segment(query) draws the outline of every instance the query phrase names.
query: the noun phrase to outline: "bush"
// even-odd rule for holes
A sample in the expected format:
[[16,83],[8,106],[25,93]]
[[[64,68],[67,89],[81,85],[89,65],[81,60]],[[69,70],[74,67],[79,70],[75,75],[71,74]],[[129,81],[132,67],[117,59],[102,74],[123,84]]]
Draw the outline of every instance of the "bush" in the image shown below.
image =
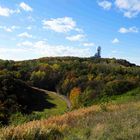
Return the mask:
[[135,83],[129,81],[123,80],[113,80],[115,81],[108,82],[106,85],[105,89],[104,90],[104,94],[109,96],[116,95],[120,95],[136,87],[135,84]]
[[80,98],[81,102],[83,105],[83,106],[87,106],[91,105],[96,95],[96,91],[90,87],[87,87],[82,94]]

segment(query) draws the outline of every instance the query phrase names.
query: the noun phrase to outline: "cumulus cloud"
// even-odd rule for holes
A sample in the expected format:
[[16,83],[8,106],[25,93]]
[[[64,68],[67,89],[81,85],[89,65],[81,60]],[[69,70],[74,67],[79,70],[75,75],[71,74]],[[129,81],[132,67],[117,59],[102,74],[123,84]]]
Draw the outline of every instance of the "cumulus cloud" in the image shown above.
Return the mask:
[[84,43],[83,46],[88,47],[95,46],[95,44],[93,43]]
[[0,26],[0,29],[2,29],[7,32],[12,32],[16,29],[20,29],[19,28],[18,26],[14,26],[14,25],[10,27],[4,26]]
[[120,42],[118,38],[114,38],[112,41],[113,44],[116,44]]
[[[22,60],[25,58],[22,56],[26,56],[26,59],[30,59],[34,57],[35,56],[39,57],[60,56],[71,56],[84,57],[88,57],[92,55],[91,50],[90,48],[86,47],[87,48],[82,48],[74,46],[55,45],[52,45],[45,41],[39,40],[41,41],[31,42],[30,41],[20,42],[16,45],[20,47],[20,48],[12,48],[0,47],[0,55],[1,59],[11,59],[18,60]],[[21,49],[20,45],[21,46],[23,47]]]
[[0,5],[0,16],[4,16],[7,17],[15,13],[19,13],[21,11],[19,10],[13,10],[5,7],[1,7]]
[[115,4],[117,8],[119,8],[123,13],[125,17],[131,18],[137,16],[140,12],[140,0],[115,0]]
[[112,3],[106,0],[102,0],[104,1],[99,1],[98,4],[99,6],[106,10],[110,10],[112,6]]
[[43,21],[43,27],[54,31],[57,32],[63,33],[68,32],[75,29],[76,25],[76,22],[70,17],[62,17],[64,18],[59,18],[47,20],[43,20],[42,23]]
[[114,0],[114,3],[113,1],[105,0],[98,0],[98,5],[104,9],[106,10],[110,10],[113,5],[121,11],[125,17],[130,18],[136,17],[140,12],[140,0]]
[[32,35],[26,32],[24,32],[20,34],[19,33],[18,37],[27,38],[32,38]]
[[23,10],[28,12],[29,11],[33,11],[32,7],[31,7],[27,4],[23,2],[22,1],[19,5],[22,10],[23,8]]
[[91,52],[89,48],[82,48],[74,47],[59,45],[51,45],[49,44],[45,41],[37,41],[39,42],[35,42],[34,47],[36,52],[41,54],[45,56],[78,56],[85,57],[90,56],[90,52]]
[[[22,58],[23,54],[27,54],[25,55],[30,56],[32,53],[32,56],[44,57],[47,56],[74,56],[83,57],[87,57],[92,55],[91,52],[90,48],[86,47],[87,48],[81,48],[72,46],[56,45],[51,45],[46,41],[44,41],[40,40],[42,41],[32,42],[27,41],[19,43],[16,45],[23,46],[22,48],[16,48],[18,49],[13,48],[7,49],[3,47],[0,48],[0,55],[2,59],[8,58],[9,59],[14,59],[18,60]],[[29,57],[28,59],[30,59]]]
[[124,34],[127,33],[138,33],[139,32],[138,28],[137,28],[134,26],[129,28],[121,27],[119,30],[119,32]]
[[82,39],[86,36],[82,34],[76,34],[78,35],[70,36],[66,37],[67,40],[74,41],[81,41],[81,39]]

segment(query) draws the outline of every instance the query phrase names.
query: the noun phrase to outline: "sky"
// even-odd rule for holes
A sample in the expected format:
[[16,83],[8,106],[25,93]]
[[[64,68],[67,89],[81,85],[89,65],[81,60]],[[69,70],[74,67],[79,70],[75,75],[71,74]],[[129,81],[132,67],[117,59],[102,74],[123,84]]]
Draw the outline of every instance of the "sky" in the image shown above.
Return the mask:
[[89,57],[94,55],[98,46],[102,46],[102,57],[107,58],[111,58],[126,59],[131,62],[140,65],[140,0],[0,0],[0,59],[21,60],[33,59],[36,58],[54,56],[68,56]]

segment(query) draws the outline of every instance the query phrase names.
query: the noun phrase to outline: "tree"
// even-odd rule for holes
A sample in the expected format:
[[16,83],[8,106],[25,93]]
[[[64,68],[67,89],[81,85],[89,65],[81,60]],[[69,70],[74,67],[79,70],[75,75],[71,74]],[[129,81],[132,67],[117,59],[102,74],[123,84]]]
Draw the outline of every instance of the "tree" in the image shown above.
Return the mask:
[[90,104],[94,101],[93,100],[96,96],[96,92],[93,88],[89,87],[87,87],[84,91],[80,97],[80,100],[83,105],[83,106],[87,106],[92,105]]
[[79,87],[75,87],[71,90],[70,95],[70,99],[72,106],[72,108],[79,108],[81,105],[80,101],[81,89]]
[[35,86],[41,86],[43,80],[44,80],[46,75],[44,71],[39,71],[41,70],[37,71],[33,71],[31,75],[30,79],[33,83]]

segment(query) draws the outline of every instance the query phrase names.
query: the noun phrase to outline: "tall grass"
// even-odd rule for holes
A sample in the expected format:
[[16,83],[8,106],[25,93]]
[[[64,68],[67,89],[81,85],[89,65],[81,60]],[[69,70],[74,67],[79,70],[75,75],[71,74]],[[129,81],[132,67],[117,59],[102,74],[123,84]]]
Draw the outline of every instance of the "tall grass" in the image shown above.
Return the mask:
[[91,107],[81,109],[66,113],[66,114],[60,116],[56,116],[48,119],[46,120],[34,121],[20,125],[16,127],[12,126],[11,127],[3,128],[0,130],[0,139],[3,140],[95,140],[139,140],[140,136],[140,101],[136,101],[138,102],[130,102],[126,104],[122,104],[106,105],[106,109],[105,110],[100,106],[95,105]]

